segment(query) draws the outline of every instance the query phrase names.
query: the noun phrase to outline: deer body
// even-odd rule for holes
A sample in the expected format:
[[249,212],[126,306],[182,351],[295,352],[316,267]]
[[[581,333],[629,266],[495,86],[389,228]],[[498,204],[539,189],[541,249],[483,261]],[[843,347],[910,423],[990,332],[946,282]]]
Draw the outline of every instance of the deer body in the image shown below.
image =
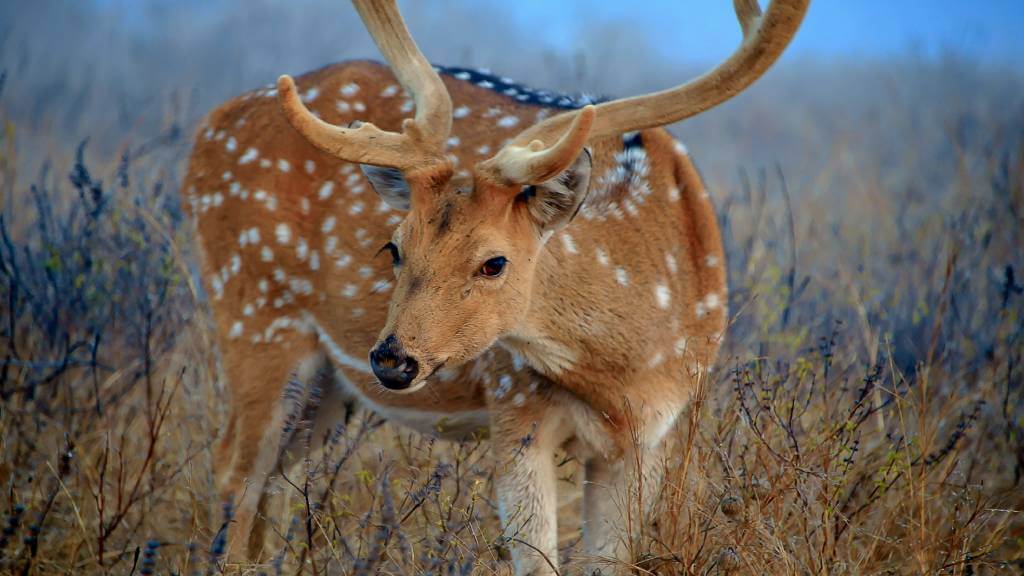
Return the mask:
[[[714,360],[727,321],[724,257],[713,206],[684,147],[663,130],[642,121],[611,123],[623,110],[616,101],[595,106],[515,85],[506,79],[464,69],[431,69],[408,36],[393,3],[359,0],[355,4],[393,68],[363,60],[336,65],[234,99],[213,112],[200,128],[185,185],[185,202],[202,240],[204,280],[216,322],[231,411],[217,456],[220,491],[237,504],[232,551],[241,555],[249,535],[251,554],[259,552],[258,511],[268,509],[267,478],[287,470],[301,449],[322,445],[353,400],[418,431],[458,439],[489,428],[493,442],[500,513],[507,529],[531,546],[512,547],[517,573],[549,573],[558,564],[553,450],[569,445],[584,466],[584,541],[587,557],[628,560],[625,508],[648,505],[659,487],[661,441],[693,395],[698,380]],[[736,4],[745,32],[756,29],[748,3]]]

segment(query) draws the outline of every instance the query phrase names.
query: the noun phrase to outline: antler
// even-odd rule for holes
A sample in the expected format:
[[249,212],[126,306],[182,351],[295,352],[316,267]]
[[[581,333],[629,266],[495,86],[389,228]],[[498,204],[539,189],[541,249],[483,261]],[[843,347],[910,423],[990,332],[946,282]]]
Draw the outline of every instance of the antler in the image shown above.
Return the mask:
[[381,52],[390,64],[399,81],[414,97],[416,108],[415,118],[403,120],[401,133],[384,131],[369,123],[365,123],[356,128],[339,127],[325,122],[314,116],[302,103],[291,77],[283,74],[278,81],[279,101],[287,118],[294,128],[315,146],[328,153],[348,161],[413,170],[445,162],[444,143],[449,135],[452,121],[450,97],[440,77],[423,55],[409,33],[394,0],[353,0],[356,9]]
[[[590,132],[591,139],[665,125],[696,115],[725,101],[742,91],[762,75],[778,58],[794,36],[807,10],[810,0],[773,0],[763,16],[756,0],[734,0],[734,8],[743,33],[743,41],[735,53],[714,69],[691,81],[671,89],[599,104],[596,108],[596,119]],[[533,147],[537,141],[550,142],[578,125],[575,113],[566,113],[553,117],[522,132],[505,148],[520,149],[525,146]],[[492,159],[503,174],[516,174],[518,169],[514,161],[506,168],[507,159],[514,157],[503,149]],[[579,154],[582,142],[575,152]]]

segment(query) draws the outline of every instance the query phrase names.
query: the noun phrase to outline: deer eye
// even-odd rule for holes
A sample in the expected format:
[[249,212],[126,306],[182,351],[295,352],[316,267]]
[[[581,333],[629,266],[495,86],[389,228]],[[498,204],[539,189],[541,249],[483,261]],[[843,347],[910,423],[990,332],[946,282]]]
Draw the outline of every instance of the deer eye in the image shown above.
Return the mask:
[[398,247],[394,243],[389,241],[379,249],[377,255],[385,251],[389,252],[392,258],[392,262],[393,266],[399,266],[401,263],[401,259]]
[[494,278],[501,275],[507,263],[507,259],[502,256],[496,257],[487,260],[481,267],[479,272],[482,276]]

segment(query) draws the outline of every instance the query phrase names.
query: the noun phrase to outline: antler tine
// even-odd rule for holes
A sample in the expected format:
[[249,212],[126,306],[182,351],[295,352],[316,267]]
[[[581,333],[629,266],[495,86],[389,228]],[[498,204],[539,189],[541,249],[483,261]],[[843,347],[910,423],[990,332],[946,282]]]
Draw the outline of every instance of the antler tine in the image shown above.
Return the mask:
[[594,123],[594,106],[586,106],[573,116],[572,122],[560,139],[549,148],[544,148],[544,142],[540,140],[532,140],[525,146],[506,146],[497,155],[482,162],[478,166],[495,171],[504,179],[513,183],[526,184],[539,183],[555,177],[568,167],[580,154],[590,135],[590,130]]
[[743,35],[745,40],[751,36],[752,31],[756,29],[759,20],[762,14],[757,0],[734,0],[734,9],[742,30]]
[[445,162],[444,143],[451,130],[451,99],[441,79],[423,55],[409,33],[394,0],[352,0],[355,7],[378,47],[389,63],[400,83],[412,94],[416,104],[416,118],[403,121],[401,133],[384,131],[369,123],[363,123],[357,128],[346,128],[329,124],[314,116],[301,101],[291,77],[283,74],[278,80],[279,102],[288,120],[297,131],[318,148],[343,160],[413,170]]
[[[671,89],[599,104],[590,137],[598,138],[670,124],[695,115],[715,106],[742,91],[762,75],[777,59],[795,35],[811,0],[773,0],[763,16],[756,0],[734,0],[734,8],[745,38],[737,51],[716,68],[691,81]],[[535,140],[552,141],[565,132],[574,120],[572,112],[555,116],[520,133],[509,145],[519,147]]]
[[556,176],[566,169],[577,157],[588,139],[595,117],[595,106],[587,105],[574,115],[572,123],[559,140],[547,149],[541,140],[533,140],[525,146],[506,146],[495,156],[477,166],[496,171],[502,178],[510,182],[520,184],[534,184],[546,181]]
[[353,0],[353,4],[382,54],[388,61],[402,86],[413,95],[416,107],[415,122],[424,139],[441,150],[450,132],[452,121],[452,105],[450,96],[440,77],[419,49],[408,30],[394,0]]

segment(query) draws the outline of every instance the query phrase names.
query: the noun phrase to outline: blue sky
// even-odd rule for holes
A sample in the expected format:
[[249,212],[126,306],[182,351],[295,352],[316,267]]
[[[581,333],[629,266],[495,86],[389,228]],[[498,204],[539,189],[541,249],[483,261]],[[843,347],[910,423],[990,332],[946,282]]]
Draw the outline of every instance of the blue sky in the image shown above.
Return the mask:
[[[975,57],[1019,64],[1024,60],[1024,0],[814,0],[804,25],[790,49],[790,54],[811,53],[824,56],[885,56],[913,51],[933,55],[949,49]],[[729,53],[740,37],[729,0],[666,0],[582,2],[578,1],[518,0],[513,3],[493,2],[525,29],[544,29],[537,37],[546,39],[558,48],[570,49],[586,35],[582,22],[588,21],[586,11],[597,21],[623,20],[633,22],[647,30],[653,45],[671,56],[678,54],[688,59],[707,60]]]
[[[911,52],[934,56],[949,50],[974,58],[1022,67],[1024,60],[1024,0],[813,0],[806,22],[787,53],[788,59],[808,54],[827,57],[890,56]],[[717,60],[731,52],[740,37],[729,0],[400,0],[400,6],[440,10],[457,3],[467,5],[517,26],[523,36],[566,52],[594,39],[587,32],[606,22],[619,21],[644,32],[652,47],[669,57],[692,62]],[[202,17],[204,10],[226,3],[222,0],[91,0],[100,6],[115,6],[130,23],[135,8],[155,3],[171,4]],[[279,0],[303,9],[303,0]],[[336,0],[342,6],[347,0]]]

